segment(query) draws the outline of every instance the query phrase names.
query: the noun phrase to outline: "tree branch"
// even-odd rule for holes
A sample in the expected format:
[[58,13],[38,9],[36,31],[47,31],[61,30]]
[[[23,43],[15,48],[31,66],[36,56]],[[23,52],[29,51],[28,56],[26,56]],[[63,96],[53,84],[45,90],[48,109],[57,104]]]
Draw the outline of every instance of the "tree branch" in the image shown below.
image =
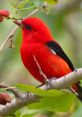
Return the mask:
[[[14,34],[18,28],[18,26],[15,26],[11,32],[9,34],[1,45],[0,47],[0,51],[1,51],[9,40],[12,40],[12,38],[14,35]],[[33,15],[39,11],[38,7],[37,9],[33,10],[32,12],[27,15],[27,17],[29,17]]]
[[0,47],[0,51],[4,48],[5,44],[10,40],[11,40],[15,32],[18,28],[18,26],[15,26],[11,32],[9,34],[1,45]]
[[[20,94],[20,97],[18,97],[12,100],[11,103],[6,104],[5,106],[1,105],[0,108],[0,115],[9,115],[15,112],[19,109],[25,106],[26,105],[28,105],[32,103],[37,102],[39,101],[41,97],[38,96],[38,95],[31,93],[27,94],[29,95],[25,94]],[[53,78],[50,80],[50,84],[46,85],[46,84],[40,87],[40,88],[44,90],[55,89],[64,89],[68,88],[73,84],[82,79],[82,68],[78,69],[72,72],[67,75],[60,78],[56,80],[54,79],[56,78]]]

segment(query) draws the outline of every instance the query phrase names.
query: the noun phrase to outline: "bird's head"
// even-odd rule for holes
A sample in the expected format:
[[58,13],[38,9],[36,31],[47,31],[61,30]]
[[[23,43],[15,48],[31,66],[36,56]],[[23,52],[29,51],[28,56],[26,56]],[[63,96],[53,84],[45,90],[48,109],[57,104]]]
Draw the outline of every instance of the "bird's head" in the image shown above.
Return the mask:
[[51,32],[48,27],[40,18],[34,17],[29,17],[31,18],[26,18],[21,21],[21,22],[22,27],[23,39],[28,39],[26,40],[30,39],[35,41],[46,42],[52,39],[53,38],[51,34]]

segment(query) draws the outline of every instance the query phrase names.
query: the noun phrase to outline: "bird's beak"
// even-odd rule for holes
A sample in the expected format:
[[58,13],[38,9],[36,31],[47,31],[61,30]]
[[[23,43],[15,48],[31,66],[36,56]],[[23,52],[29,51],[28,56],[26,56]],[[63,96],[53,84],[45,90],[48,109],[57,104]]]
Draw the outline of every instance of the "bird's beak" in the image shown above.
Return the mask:
[[21,28],[23,28],[23,27],[22,23],[16,20],[12,21]]

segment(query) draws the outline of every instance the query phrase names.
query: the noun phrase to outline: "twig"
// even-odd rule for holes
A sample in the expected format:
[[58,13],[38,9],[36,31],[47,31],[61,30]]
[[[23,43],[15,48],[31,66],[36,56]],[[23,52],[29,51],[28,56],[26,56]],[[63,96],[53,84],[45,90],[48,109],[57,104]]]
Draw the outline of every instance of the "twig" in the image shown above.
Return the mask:
[[[11,31],[7,37],[1,45],[0,47],[0,51],[1,51],[9,40],[11,41],[14,34],[18,28],[18,26],[15,26],[12,31]],[[27,17],[29,17],[33,15],[39,11],[38,7],[37,9],[33,10],[32,12],[27,15]]]
[[33,15],[39,11],[41,9],[38,8],[34,10],[29,14],[28,15],[27,17],[29,17]]
[[0,88],[2,88],[13,93],[17,99],[18,98],[19,98],[21,94],[20,94],[16,88],[17,87],[11,87],[3,82],[1,83],[0,84]]
[[18,28],[18,26],[14,26],[16,27],[14,28],[13,29],[9,34],[0,47],[0,51],[1,51],[9,40],[11,40],[15,32]]
[[17,87],[9,87],[7,88],[6,89],[6,90],[12,92],[16,98],[20,98],[21,94],[16,88]]
[[[4,106],[0,106],[0,115],[9,115],[14,113],[19,109],[25,106],[26,105],[28,105],[32,103],[37,102],[39,101],[41,97],[39,97],[39,96],[32,93],[29,93],[29,95],[23,94],[20,95],[20,98],[16,98],[11,101],[11,103],[8,103],[8,104]],[[52,89],[56,88],[54,89],[65,89],[69,87],[73,84],[80,80],[82,80],[82,68],[78,69],[67,75],[56,80],[53,78],[50,80],[50,85],[48,84],[49,85],[44,85],[40,87],[40,88],[44,90]]]

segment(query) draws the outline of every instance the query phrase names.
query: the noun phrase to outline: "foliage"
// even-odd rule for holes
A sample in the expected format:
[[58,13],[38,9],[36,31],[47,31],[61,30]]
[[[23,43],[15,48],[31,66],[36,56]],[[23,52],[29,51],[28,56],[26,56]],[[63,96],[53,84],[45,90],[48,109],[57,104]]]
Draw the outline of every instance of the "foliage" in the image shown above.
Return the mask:
[[51,90],[45,91],[40,89],[33,86],[29,86],[24,84],[18,84],[17,87],[18,88],[22,89],[24,91],[28,91],[32,93],[34,93],[40,96],[41,98],[39,102],[35,103],[32,104],[27,107],[30,109],[39,109],[49,111],[62,111],[60,112],[64,111],[67,111],[70,107],[74,100],[75,96],[71,93],[69,93],[57,90],[53,89],[55,90]]
[[[32,10],[36,8],[40,8],[39,9],[46,4],[48,5],[52,4],[50,5],[54,5],[56,2],[57,4],[57,0],[17,0],[19,1],[16,0],[12,1],[14,0],[9,0],[11,5],[13,6],[15,10],[13,11],[15,11],[14,14],[15,15],[19,13],[20,15],[22,10],[23,14],[26,12],[29,12],[27,11]],[[23,13],[23,11],[24,11],[24,12]]]

